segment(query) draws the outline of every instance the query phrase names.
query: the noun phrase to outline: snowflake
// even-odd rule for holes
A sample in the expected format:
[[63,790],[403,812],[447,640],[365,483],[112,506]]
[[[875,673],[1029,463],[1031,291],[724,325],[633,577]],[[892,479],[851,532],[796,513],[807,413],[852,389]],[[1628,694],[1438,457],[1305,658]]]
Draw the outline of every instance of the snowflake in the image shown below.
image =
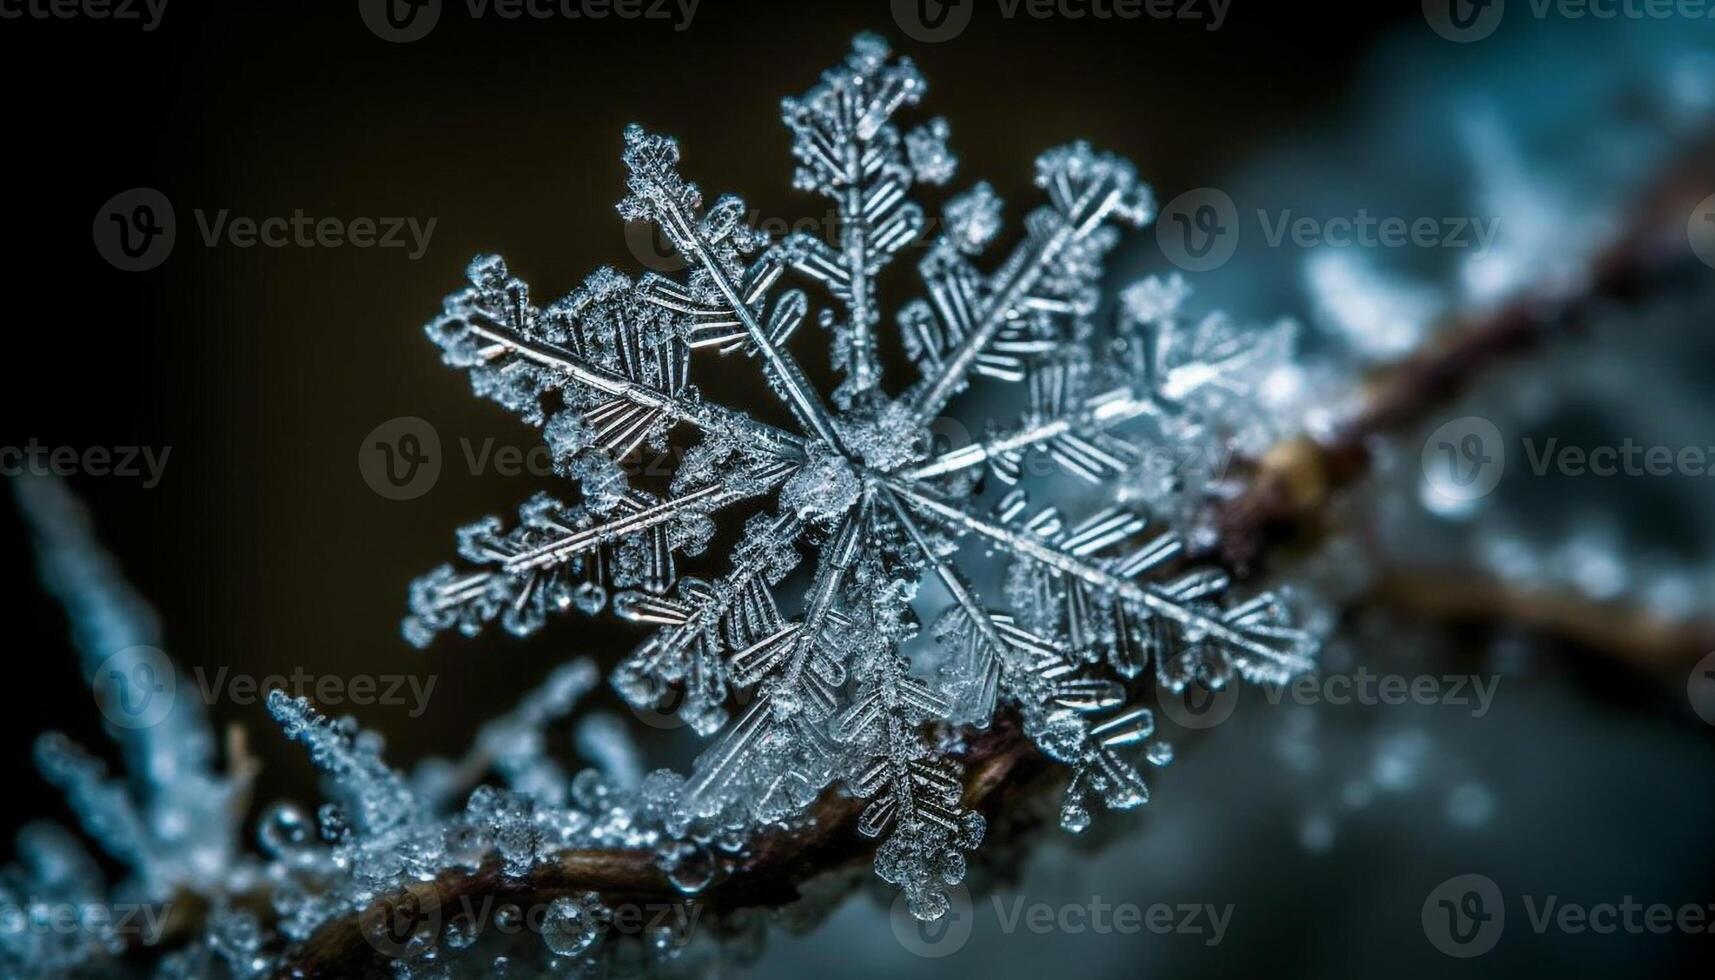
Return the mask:
[[[831,785],[868,800],[857,829],[877,839],[876,872],[904,891],[917,917],[938,918],[985,828],[982,816],[961,807],[962,776],[946,750],[954,726],[986,726],[1005,709],[1044,754],[1072,769],[1061,822],[1075,832],[1089,823],[1088,797],[1123,810],[1148,799],[1139,764],[1172,758],[1134,694],[1136,678],[1179,692],[1192,680],[1278,682],[1310,667],[1314,644],[1273,594],[1229,600],[1226,575],[1188,560],[1186,543],[1124,506],[1107,506],[1076,522],[1026,500],[1025,464],[1041,459],[1096,487],[1117,485],[1150,447],[1127,424],[1151,420],[1157,439],[1245,424],[1249,393],[1284,365],[1289,334],[1250,335],[1217,316],[1181,332],[1173,315],[1188,290],[1181,281],[1151,281],[1129,291],[1118,337],[1097,341],[1098,281],[1122,227],[1153,219],[1152,195],[1127,162],[1078,142],[1041,155],[1034,175],[1048,202],[1027,216],[1023,240],[988,273],[977,264],[1002,229],[1000,199],[983,183],[947,203],[934,233],[911,188],[948,181],[956,166],[941,119],[902,133],[892,117],[920,100],[927,86],[915,66],[870,35],[858,37],[848,58],[804,96],[783,102],[800,189],[832,198],[839,218],[836,242],[799,232],[777,241],[744,225],[745,202],[729,194],[711,202],[680,174],[678,143],[633,125],[624,135],[629,190],[619,214],[656,225],[688,266],[682,279],[599,270],[569,296],[540,308],[498,257],[481,257],[427,330],[449,365],[468,371],[475,390],[541,427],[558,473],[579,486],[574,504],[539,495],[525,503],[512,527],[491,516],[458,532],[461,567],[444,566],[414,583],[404,635],[420,646],[448,628],[473,635],[495,620],[519,636],[540,630],[551,612],[603,610],[655,628],[611,677],[629,704],[655,712],[674,699],[683,721],[714,742],[683,781],[657,781],[676,827],[694,822],[744,832],[798,818]],[[752,362],[794,423],[786,430],[707,400],[690,381],[692,354]],[[934,453],[930,426],[977,377],[1022,393],[1020,418],[971,444]],[[917,267],[923,294],[892,317],[918,377],[893,395],[884,388],[879,277],[897,257],[926,240]],[[807,292],[784,284],[789,274],[812,282],[830,300],[817,316],[841,384],[824,400],[789,349],[812,308]],[[680,575],[679,564],[708,550],[721,512],[753,511],[716,577]],[[625,463],[646,447],[663,452],[681,436],[694,438],[666,486],[637,486]],[[1005,561],[1002,612],[983,601],[969,544]],[[922,630],[917,607],[944,593],[947,606]]]

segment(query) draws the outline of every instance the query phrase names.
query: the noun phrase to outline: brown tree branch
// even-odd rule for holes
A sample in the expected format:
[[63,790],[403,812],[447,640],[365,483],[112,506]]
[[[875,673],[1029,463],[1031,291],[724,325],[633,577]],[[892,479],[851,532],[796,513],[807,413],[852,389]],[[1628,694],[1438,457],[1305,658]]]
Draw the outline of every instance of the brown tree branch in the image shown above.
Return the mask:
[[1469,621],[1506,623],[1554,636],[1646,672],[1670,672],[1678,674],[1715,649],[1715,622],[1707,619],[1671,620],[1624,601],[1598,601],[1562,590],[1514,586],[1476,571],[1439,569],[1435,570],[1396,570],[1381,577],[1366,600],[1414,615],[1452,623]]
[[1685,226],[1696,204],[1708,194],[1707,175],[1715,161],[1715,141],[1699,144],[1663,182],[1649,192],[1637,208],[1633,224],[1592,262],[1584,288],[1570,294],[1545,297],[1524,296],[1491,313],[1457,317],[1433,332],[1431,346],[1374,378],[1364,407],[1325,443],[1298,438],[1276,447],[1253,465],[1243,494],[1220,509],[1218,524],[1221,530],[1218,559],[1240,575],[1252,575],[1271,551],[1316,535],[1334,497],[1369,472],[1369,443],[1422,422],[1476,383],[1491,369],[1552,340],[1580,329],[1612,307],[1632,305],[1709,274],[1690,249]]
[[[471,873],[443,875],[433,883],[443,925],[460,909],[486,898],[526,908],[589,891],[599,892],[607,904],[641,907],[695,903],[700,909],[699,922],[716,921],[737,911],[786,907],[803,897],[801,887],[814,878],[834,873],[867,860],[872,848],[852,827],[867,801],[833,793],[825,795],[796,828],[765,836],[740,864],[692,898],[674,887],[657,865],[651,850],[572,850],[523,877],[506,876],[496,860]],[[1009,718],[1001,718],[992,729],[971,738],[962,758],[966,767],[965,805],[993,817],[1004,812],[1017,794],[1023,793],[1048,766]],[[334,978],[389,976],[385,957],[368,943],[360,930],[368,915],[334,921],[294,950],[281,977]]]

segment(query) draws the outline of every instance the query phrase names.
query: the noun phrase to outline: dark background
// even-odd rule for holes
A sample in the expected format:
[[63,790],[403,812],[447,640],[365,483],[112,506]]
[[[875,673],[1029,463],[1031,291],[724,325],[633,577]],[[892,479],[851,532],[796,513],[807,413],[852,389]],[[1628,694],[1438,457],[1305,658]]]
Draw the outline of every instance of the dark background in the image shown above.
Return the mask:
[[[534,435],[444,367],[419,331],[475,253],[500,250],[545,303],[603,263],[638,271],[612,204],[623,194],[620,130],[634,120],[681,139],[688,174],[710,192],[738,192],[762,216],[821,215],[823,201],[794,191],[779,98],[804,91],[862,29],[878,30],[920,63],[931,89],[919,116],[947,116],[961,160],[960,180],[989,179],[1015,222],[1032,200],[1031,161],[1039,150],[1081,137],[1133,159],[1164,200],[1297,133],[1354,96],[1354,78],[1384,37],[1426,28],[1415,0],[1335,6],[1235,1],[1224,29],[1208,34],[1199,22],[1008,20],[983,14],[953,43],[915,44],[896,31],[886,3],[702,1],[688,31],[653,20],[476,20],[452,2],[429,37],[406,45],[378,40],[350,2],[197,4],[173,0],[158,30],[83,20],[0,21],[0,74],[7,92],[8,290],[0,444],[173,447],[163,483],[147,491],[135,480],[74,478],[108,544],[166,623],[168,649],[181,665],[272,673],[414,673],[439,677],[428,714],[413,721],[397,706],[363,710],[363,722],[387,734],[397,763],[462,749],[472,730],[566,657],[587,652],[610,664],[637,636],[604,620],[560,621],[527,643],[493,633],[416,652],[397,635],[408,581],[452,556],[454,527],[490,511],[504,513],[548,481],[467,473],[458,440],[530,449]],[[1412,850],[1411,840],[1384,835],[1352,853],[1307,863],[1285,825],[1207,859],[1251,911],[1251,933],[1235,931],[1216,958],[1186,959],[1178,973],[1320,972],[1501,975],[1534,965],[1547,975],[1620,968],[1635,955],[1661,972],[1710,963],[1711,936],[1553,947],[1524,934],[1506,957],[1471,963],[1443,959],[1424,943],[1412,904],[1394,905],[1355,941],[1389,872],[1363,855]],[[0,504],[0,548],[12,710],[0,712],[0,751],[11,792],[0,830],[67,813],[34,775],[28,745],[49,726],[101,746],[99,716],[78,677],[60,610],[34,585],[26,535],[9,503]],[[1620,807],[1555,843],[1584,853],[1537,854],[1534,874],[1588,856],[1612,872],[1590,884],[1589,902],[1656,881],[1655,901],[1709,901],[1710,859],[1708,789],[1696,788],[1671,818]],[[192,212],[227,209],[235,216],[412,216],[437,219],[427,254],[411,262],[401,249],[205,247]],[[91,218],[113,194],[139,185],[160,189],[177,209],[177,246],[162,266],[139,274],[114,270],[91,244]],[[398,416],[423,416],[438,429],[447,459],[438,485],[413,502],[383,500],[360,477],[356,459],[365,433]],[[1498,855],[1561,822],[1613,809],[1629,754],[1659,751],[1644,734],[1637,744],[1590,738],[1605,754],[1542,785],[1554,804],[1500,828],[1484,847]],[[266,767],[264,798],[313,796],[308,764],[272,732],[260,706],[215,705],[216,721],[244,723]],[[893,945],[880,918],[782,946],[764,966],[790,971],[857,943]],[[1182,821],[1198,819],[1193,796],[1230,815],[1241,791],[1188,769],[1177,786]],[[1439,872],[1394,882],[1408,896],[1467,868],[1454,855]],[[1117,949],[1090,973],[1123,977],[1144,954]],[[1707,731],[1675,749],[1708,773]],[[1147,852],[1129,878],[1139,895],[1152,894]],[[1010,936],[1015,958],[1057,947]],[[1654,850],[1624,851],[1629,836],[1656,837]]]

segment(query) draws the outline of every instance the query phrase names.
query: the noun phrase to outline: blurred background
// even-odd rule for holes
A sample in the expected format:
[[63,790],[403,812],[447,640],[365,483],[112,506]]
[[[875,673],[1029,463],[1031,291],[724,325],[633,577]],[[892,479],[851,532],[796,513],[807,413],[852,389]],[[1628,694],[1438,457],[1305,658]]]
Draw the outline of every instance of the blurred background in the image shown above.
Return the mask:
[[[997,0],[945,5],[969,21],[950,38],[929,40],[938,3],[705,1],[658,18],[506,18],[449,2],[427,35],[401,43],[340,2],[168,5],[156,22],[24,16],[0,22],[12,193],[7,272],[18,307],[0,389],[0,446],[152,448],[160,480],[73,475],[105,541],[160,612],[180,673],[405,675],[436,684],[426,703],[358,708],[398,763],[461,750],[476,726],[574,654],[612,664],[640,635],[608,619],[561,621],[528,642],[493,633],[416,652],[397,633],[408,581],[452,554],[452,529],[557,482],[506,468],[497,452],[532,450],[537,434],[471,392],[419,332],[475,253],[499,251],[545,302],[604,264],[632,274],[659,262],[659,246],[618,220],[620,130],[633,120],[681,139],[687,172],[709,192],[738,192],[769,231],[825,219],[824,201],[796,191],[778,99],[806,90],[860,30],[878,31],[919,63],[931,86],[919,117],[945,116],[962,163],[953,187],[992,182],[1013,224],[1036,200],[1031,163],[1039,151],[1079,137],[1134,160],[1168,209],[1159,227],[1132,236],[1110,264],[1112,284],[1182,271],[1203,303],[1250,322],[1293,317],[1325,412],[1299,410],[1309,432],[1359,398],[1378,371],[1453,327],[1594,292],[1566,336],[1470,384],[1457,399],[1371,446],[1376,476],[1340,502],[1330,545],[1279,571],[1342,607],[1323,680],[1298,693],[1247,691],[1208,714],[1161,711],[1182,750],[1146,809],[1077,844],[1043,833],[1004,874],[980,874],[948,934],[917,935],[877,888],[798,928],[776,924],[759,947],[709,953],[708,972],[753,977],[1002,975],[1327,976],[1709,975],[1715,932],[1536,928],[1531,914],[1555,903],[1694,907],[1715,924],[1715,676],[1704,678],[1715,571],[1715,470],[1595,477],[1531,464],[1543,446],[1699,447],[1715,467],[1715,239],[1715,155],[1715,18],[1573,17],[1556,5],[1378,2],[1341,9],[1175,0],[1173,17],[1009,16]],[[63,614],[34,581],[26,531],[10,504],[0,507],[14,703],[0,718],[8,794],[0,831],[68,812],[32,771],[28,745],[46,727],[101,745],[100,717],[72,662]],[[409,217],[398,247],[246,247],[204,235],[214,221]],[[1226,909],[1221,934],[1009,926],[1018,908],[1098,905]],[[1466,959],[1445,954],[1430,915],[1444,882],[1482,874],[1504,895],[1506,926],[1493,950]],[[421,418],[439,438],[439,478],[407,501],[377,493],[359,462],[376,429]],[[1494,424],[1510,454],[1492,494],[1449,499],[1432,434],[1472,416]],[[311,768],[252,704],[213,702],[216,722],[244,724],[265,767],[263,797],[314,798]],[[103,220],[153,189],[173,212],[171,249],[129,272]],[[1171,219],[1224,200],[1238,229],[1229,259],[1209,268],[1170,239]],[[1640,295],[1601,293],[1592,274],[1614,256],[1688,249],[1692,257]],[[1430,703],[1341,703],[1329,680],[1362,672],[1439,684]],[[1361,215],[1435,223],[1431,244],[1339,246],[1332,221]],[[660,763],[683,765],[695,748],[688,734],[638,721]],[[697,380],[712,399],[757,404],[748,376],[705,370]],[[1304,218],[1317,234],[1274,233]]]

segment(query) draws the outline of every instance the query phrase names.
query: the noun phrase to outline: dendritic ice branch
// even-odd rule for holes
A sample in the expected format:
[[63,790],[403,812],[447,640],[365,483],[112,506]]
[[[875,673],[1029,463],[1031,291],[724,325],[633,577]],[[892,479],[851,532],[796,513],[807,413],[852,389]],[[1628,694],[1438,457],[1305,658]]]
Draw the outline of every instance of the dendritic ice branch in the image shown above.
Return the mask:
[[[902,131],[894,116],[920,101],[927,87],[916,67],[867,34],[812,90],[783,104],[800,188],[833,199],[839,225],[828,241],[800,232],[777,242],[743,225],[744,202],[728,194],[711,201],[682,174],[679,144],[634,126],[623,137],[628,191],[620,215],[656,224],[689,268],[682,278],[599,270],[568,297],[539,308],[498,257],[482,257],[427,331],[451,366],[469,371],[474,388],[542,428],[559,472],[578,487],[573,504],[540,496],[524,504],[513,527],[492,516],[459,531],[460,566],[445,565],[414,584],[404,635],[421,646],[449,628],[471,635],[496,619],[517,635],[540,630],[551,612],[608,610],[654,630],[611,675],[618,692],[638,710],[674,710],[712,744],[685,777],[660,772],[663,866],[678,867],[693,825],[738,843],[802,818],[830,787],[868,801],[856,829],[878,839],[876,871],[905,892],[915,915],[936,919],[985,830],[981,815],[961,809],[961,773],[946,749],[963,725],[981,729],[1008,710],[1043,753],[1073,770],[1062,818],[1069,831],[1089,825],[1089,798],[1123,810],[1148,800],[1142,767],[1172,759],[1137,697],[1148,681],[1179,691],[1192,680],[1279,682],[1312,666],[1316,644],[1274,594],[1234,597],[1224,572],[1187,563],[1185,542],[1132,505],[1108,503],[1079,521],[1062,515],[1127,475],[1148,448],[1209,420],[1206,403],[1235,404],[1290,355],[1290,335],[1246,332],[1217,317],[1179,326],[1184,282],[1148,280],[1117,305],[1101,300],[1102,263],[1121,233],[1153,219],[1153,197],[1128,162],[1079,142],[1041,155],[1034,176],[1047,201],[1027,216],[1021,241],[987,272],[982,258],[1001,230],[1001,201],[986,183],[952,197],[934,224],[911,191],[951,180],[956,166],[943,119]],[[690,380],[694,364],[720,358],[748,363],[795,423],[787,432],[709,400]],[[930,425],[978,380],[988,394],[1020,392],[1016,424],[986,427],[982,441],[933,454]],[[898,341],[920,375],[891,394],[883,385],[881,273],[904,255],[914,255],[923,294],[895,314]],[[841,384],[824,399],[793,355],[814,302],[792,275],[823,290],[819,316]],[[634,486],[626,463],[644,446],[660,450],[682,435],[693,441],[665,487]],[[738,543],[705,578],[680,572],[712,542],[717,517],[743,523]],[[1030,504],[1024,464],[1039,458],[1075,479],[1032,481],[1066,499]],[[985,551],[1011,570],[981,586],[994,563]],[[1117,331],[1098,319],[1118,307]]]
[[[124,778],[57,735],[41,741],[40,765],[129,878],[110,892],[94,860],[60,830],[31,827],[0,888],[32,911],[117,893],[196,906],[201,929],[159,961],[163,978],[348,975],[388,958],[395,978],[440,976],[482,928],[443,903],[455,894],[538,895],[547,906],[539,955],[556,975],[600,946],[610,902],[662,893],[739,911],[795,893],[806,859],[867,857],[921,919],[941,917],[1009,777],[1049,761],[1067,773],[1059,823],[1073,833],[1091,825],[1093,803],[1126,810],[1149,800],[1145,771],[1173,760],[1143,699],[1191,683],[1280,682],[1314,665],[1317,638],[1295,625],[1286,597],[1242,590],[1185,532],[1171,498],[1208,488],[1155,486],[1139,471],[1150,451],[1192,440],[1249,445],[1293,431],[1255,397],[1292,357],[1290,327],[1246,330],[1217,315],[1189,316],[1183,279],[1148,279],[1106,301],[1099,287],[1121,230],[1153,219],[1152,195],[1127,162],[1078,142],[1040,155],[1034,181],[1045,195],[1006,256],[984,259],[1001,232],[1001,200],[986,183],[953,195],[933,222],[911,192],[950,181],[957,166],[942,119],[902,131],[894,119],[927,91],[916,67],[867,34],[811,91],[783,105],[801,188],[836,202],[837,235],[774,240],[746,226],[740,198],[706,199],[681,173],[678,144],[633,126],[624,133],[625,218],[654,222],[687,263],[683,277],[599,270],[565,298],[541,306],[498,257],[478,257],[426,333],[476,390],[540,429],[569,493],[526,500],[512,522],[486,517],[457,532],[458,559],[412,584],[403,635],[423,647],[445,632],[535,634],[561,613],[612,614],[650,630],[607,679],[639,711],[673,710],[709,745],[687,773],[650,771],[616,719],[596,714],[575,722],[584,768],[573,770],[547,747],[601,677],[593,659],[562,663],[460,756],[395,769],[378,734],[275,690],[267,711],[325,776],[327,802],[311,811],[283,801],[259,814],[257,857],[239,851],[250,772],[238,752],[217,772],[216,742],[194,699],[180,698],[147,726],[109,725],[125,757]],[[59,484],[21,481],[17,490],[36,534],[45,580],[70,610],[85,674],[100,696],[169,670],[152,617],[119,577]],[[121,953],[133,942],[102,931],[0,936],[0,962],[11,975],[57,977]],[[691,381],[693,367],[716,358],[749,365],[792,422],[780,428],[711,400]],[[971,444],[936,449],[931,428],[967,394],[1010,407]],[[814,305],[839,385],[824,397],[797,359]],[[921,293],[887,317],[878,279],[910,255]],[[670,480],[634,480],[632,460],[681,446]],[[888,343],[904,351],[917,376],[883,386]],[[647,935],[649,955],[672,956],[671,936]]]

